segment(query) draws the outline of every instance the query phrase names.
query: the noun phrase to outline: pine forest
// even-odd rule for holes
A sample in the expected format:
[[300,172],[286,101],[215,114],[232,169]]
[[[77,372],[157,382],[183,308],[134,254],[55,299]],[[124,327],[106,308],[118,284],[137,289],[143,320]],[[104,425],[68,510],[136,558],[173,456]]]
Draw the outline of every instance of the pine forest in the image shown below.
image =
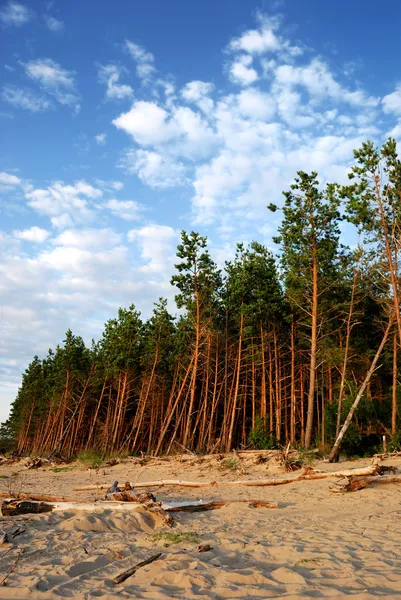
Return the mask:
[[[383,434],[393,449],[399,447],[399,374],[401,333],[399,251],[401,240],[401,166],[395,141],[391,138],[378,150],[370,141],[355,151],[347,185],[321,182],[317,173],[298,172],[280,207],[271,203],[266,189],[266,220],[281,219],[273,252],[256,241],[237,245],[235,256],[221,271],[210,257],[207,239],[197,232],[182,232],[171,283],[176,289],[177,316],[171,316],[164,298],[155,303],[151,317],[144,322],[134,305],[119,309],[117,317],[106,322],[101,339],[87,348],[82,338],[67,330],[64,341],[43,358],[35,356],[22,377],[22,382],[7,422],[1,427],[1,445],[20,454],[60,455],[69,458],[89,449],[104,455],[121,453],[157,455],[185,450],[196,452],[226,452],[240,448],[273,448],[288,445],[304,449],[318,448],[335,460],[340,449],[350,456],[370,454],[381,448]],[[355,244],[348,247],[342,243],[344,226],[355,231]]]

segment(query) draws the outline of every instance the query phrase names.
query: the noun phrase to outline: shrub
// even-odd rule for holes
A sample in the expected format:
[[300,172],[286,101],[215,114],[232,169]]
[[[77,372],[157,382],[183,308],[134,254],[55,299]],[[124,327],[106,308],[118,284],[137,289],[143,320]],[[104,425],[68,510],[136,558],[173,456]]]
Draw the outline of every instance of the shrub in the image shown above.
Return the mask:
[[268,430],[268,426],[266,420],[261,418],[257,418],[255,423],[255,427],[251,430],[248,436],[248,444],[254,448],[260,450],[268,449],[272,449],[276,446],[274,440],[270,434]]
[[240,462],[237,458],[233,457],[227,457],[221,461],[220,466],[221,468],[231,470],[235,470],[240,468]]
[[83,451],[78,454],[77,460],[88,468],[99,469],[103,463],[103,458],[100,454],[93,450],[89,450],[87,451]]

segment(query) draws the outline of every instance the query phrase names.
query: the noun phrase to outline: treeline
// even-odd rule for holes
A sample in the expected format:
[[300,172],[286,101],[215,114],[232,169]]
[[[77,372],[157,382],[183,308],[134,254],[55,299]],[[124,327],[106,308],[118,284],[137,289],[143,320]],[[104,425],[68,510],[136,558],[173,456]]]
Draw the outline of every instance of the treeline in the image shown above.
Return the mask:
[[[327,450],[337,437],[353,402],[361,400],[342,443],[348,453],[356,453],[380,443],[380,436],[387,433],[397,445],[398,419],[398,350],[401,339],[399,256],[401,213],[401,164],[394,139],[390,139],[378,150],[368,141],[355,154],[349,185],[320,184],[316,173],[299,172],[284,201],[277,242],[277,258],[262,244],[238,245],[235,257],[220,271],[209,255],[206,238],[194,232],[183,232],[177,251],[176,273],[170,281],[177,289],[176,303],[181,315],[172,317],[163,298],[155,304],[152,316],[144,322],[134,306],[119,310],[117,318],[107,321],[101,340],[87,348],[81,338],[68,331],[62,345],[42,359],[35,357],[24,374],[8,420],[2,427],[2,444],[11,444],[20,453],[32,452],[72,456],[88,448],[103,453],[163,453],[182,448],[201,452],[226,451],[243,446],[269,447],[289,443],[309,449],[314,443]],[[348,249],[340,243],[340,230],[351,223],[359,230],[359,246]],[[382,345],[383,349],[377,364],[371,362]]]

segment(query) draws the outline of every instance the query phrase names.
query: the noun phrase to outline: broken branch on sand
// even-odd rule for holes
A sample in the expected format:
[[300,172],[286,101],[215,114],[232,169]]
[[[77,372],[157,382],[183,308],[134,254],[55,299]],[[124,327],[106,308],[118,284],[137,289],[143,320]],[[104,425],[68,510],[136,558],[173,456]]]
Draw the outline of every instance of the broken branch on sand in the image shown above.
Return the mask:
[[230,504],[237,503],[246,503],[250,507],[255,508],[259,507],[268,508],[278,508],[278,503],[269,501],[249,500],[230,500],[228,501],[214,501],[190,504],[188,503],[180,505],[170,506],[164,506],[165,510],[171,512],[195,512],[207,510],[212,510],[221,508]]
[[136,570],[153,562],[161,557],[162,553],[161,552],[152,556],[145,560],[138,563],[134,566],[120,574],[120,575],[113,579],[113,584],[117,585],[122,583],[136,572]]
[[329,490],[335,493],[349,492],[353,492],[361,490],[371,485],[380,485],[392,483],[401,483],[401,475],[391,476],[373,476],[355,477],[355,476],[347,478],[344,481],[337,484],[336,488]]
[[17,557],[12,566],[8,572],[5,576],[0,582],[0,585],[6,585],[6,582],[10,575],[12,574],[16,567],[24,551],[24,549],[21,549]]
[[7,499],[29,500],[33,500],[41,502],[75,502],[76,499],[60,496],[43,495],[30,493],[26,492],[12,492],[9,491],[5,492],[0,492],[0,498]]

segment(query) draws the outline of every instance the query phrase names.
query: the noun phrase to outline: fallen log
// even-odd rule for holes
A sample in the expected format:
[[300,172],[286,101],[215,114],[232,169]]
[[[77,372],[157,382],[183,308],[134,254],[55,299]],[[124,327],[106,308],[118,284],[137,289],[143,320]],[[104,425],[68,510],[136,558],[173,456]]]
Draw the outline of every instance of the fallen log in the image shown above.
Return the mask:
[[14,516],[28,514],[33,514],[48,513],[54,511],[79,510],[92,511],[103,510],[107,508],[111,508],[119,510],[136,510],[140,507],[152,513],[157,514],[171,528],[174,524],[174,519],[166,511],[162,506],[162,503],[154,502],[150,501],[145,503],[131,502],[100,501],[96,503],[85,503],[77,501],[71,502],[61,502],[52,504],[43,502],[31,501],[8,500],[1,503],[1,511],[3,516]]
[[10,500],[8,501],[4,501],[1,506],[1,511],[3,516],[12,516],[28,514],[37,514],[51,512],[53,509],[53,505],[48,503],[40,502],[32,502],[28,500]]
[[374,454],[374,458],[377,458],[383,460],[391,458],[399,457],[401,456],[401,452],[397,451],[398,452],[388,452],[384,453]]
[[219,509],[230,504],[237,503],[246,503],[253,508],[259,507],[270,508],[278,508],[278,504],[274,502],[254,500],[231,500],[227,501],[215,501],[194,503],[192,504],[187,503],[179,505],[164,505],[164,509],[169,512],[197,512],[207,510]]
[[31,500],[46,502],[74,502],[78,500],[76,499],[60,496],[56,496],[36,494],[25,492],[0,492],[0,498],[8,499]]
[[[23,501],[24,505],[21,509],[25,511],[19,513],[13,512],[12,507],[9,512],[7,512],[10,502],[4,501],[1,506],[2,515],[31,514],[37,514],[41,512],[76,510],[92,511],[103,510],[107,508],[113,508],[118,510],[131,511],[136,510],[140,507],[145,508],[144,505],[138,503],[102,501],[94,503],[95,502],[84,502],[76,501],[70,502],[48,503],[33,501]],[[40,510],[39,505],[42,505],[43,510]]]
[[[282,478],[258,480],[220,481],[197,482],[195,481],[169,480],[162,480],[130,483],[132,489],[158,487],[183,487],[200,488],[213,486],[218,487],[241,486],[251,486],[256,487],[271,486],[275,486],[293,483],[300,481],[314,480],[326,478],[331,478],[372,475],[378,475],[389,468],[381,466],[374,464],[363,468],[329,472],[316,471],[308,468],[304,474],[294,478]],[[83,487],[73,488],[74,491],[93,491],[99,489],[99,486],[87,486]],[[111,486],[103,486],[104,489]]]
[[331,489],[332,492],[353,492],[361,490],[371,485],[380,485],[392,483],[401,483],[401,475],[396,475],[394,476],[376,476],[356,477],[352,477],[346,478],[346,480],[338,485],[337,489]]
[[112,580],[115,585],[118,585],[122,583],[136,572],[140,568],[149,564],[160,558],[162,555],[162,553],[158,553],[146,559],[136,564],[136,565],[125,571]]

